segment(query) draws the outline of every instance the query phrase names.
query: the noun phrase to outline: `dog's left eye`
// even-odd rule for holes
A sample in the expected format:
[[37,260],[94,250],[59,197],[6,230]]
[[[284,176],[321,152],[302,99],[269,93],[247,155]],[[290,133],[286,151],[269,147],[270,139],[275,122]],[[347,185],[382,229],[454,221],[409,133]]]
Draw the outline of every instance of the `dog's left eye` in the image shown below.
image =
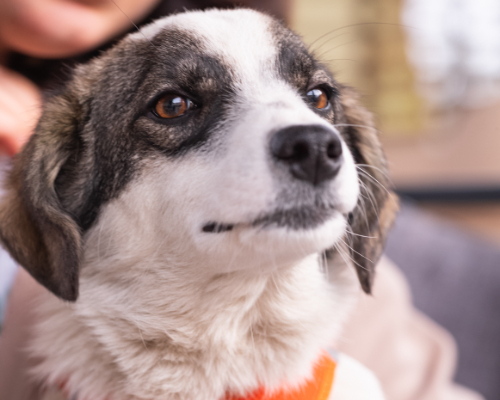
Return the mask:
[[326,109],[329,105],[330,104],[329,99],[327,94],[323,89],[319,88],[315,88],[306,93],[307,98],[311,105],[318,109]]
[[175,94],[168,94],[161,97],[156,103],[153,109],[154,114],[161,118],[165,119],[169,119],[179,117],[183,115],[188,111],[193,108],[194,105],[192,101],[182,96]]

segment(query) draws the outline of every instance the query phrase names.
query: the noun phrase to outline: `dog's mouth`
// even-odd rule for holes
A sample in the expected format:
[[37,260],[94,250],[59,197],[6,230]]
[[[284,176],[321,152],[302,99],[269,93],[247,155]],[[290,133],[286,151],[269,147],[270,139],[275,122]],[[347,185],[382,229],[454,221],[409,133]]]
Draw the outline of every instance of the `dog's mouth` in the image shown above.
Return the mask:
[[210,233],[219,233],[231,231],[235,226],[235,224],[228,224],[212,222],[210,222],[203,225],[202,230],[203,232]]
[[313,229],[324,223],[338,212],[334,207],[325,206],[323,207],[304,207],[279,210],[259,216],[249,223],[225,223],[210,221],[202,226],[202,231],[206,233],[223,233],[233,231],[236,227],[259,228],[287,228],[293,230],[300,230]]

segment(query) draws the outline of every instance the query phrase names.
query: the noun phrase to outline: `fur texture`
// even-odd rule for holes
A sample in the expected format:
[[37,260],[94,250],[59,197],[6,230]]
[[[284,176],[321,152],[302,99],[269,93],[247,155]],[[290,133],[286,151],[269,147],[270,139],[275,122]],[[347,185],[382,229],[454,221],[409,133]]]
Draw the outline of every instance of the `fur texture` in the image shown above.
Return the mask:
[[[67,303],[48,293],[42,301],[40,322],[31,350],[41,361],[36,370],[37,376],[50,384],[61,384],[79,399],[153,400],[161,399],[219,400],[227,393],[243,394],[263,384],[269,389],[300,384],[309,375],[317,355],[337,335],[358,290],[355,270],[366,293],[371,289],[373,270],[395,210],[395,200],[387,190],[386,165],[370,115],[358,105],[354,92],[338,84],[324,66],[317,62],[296,35],[271,18],[250,10],[214,11],[182,13],[159,21],[128,37],[93,62],[78,67],[66,89],[48,102],[35,134],[15,163],[0,211],[0,236],[7,249],[35,278]],[[292,145],[293,161],[272,153],[269,145],[275,135],[290,127],[304,127],[305,133]],[[189,100],[194,106],[175,118],[163,119],[154,111],[160,98],[169,94]],[[304,140],[307,152],[321,152],[312,171],[301,161]],[[310,99],[315,88],[328,97],[328,105],[320,108]],[[303,174],[319,174],[325,167],[328,178],[320,182]]]

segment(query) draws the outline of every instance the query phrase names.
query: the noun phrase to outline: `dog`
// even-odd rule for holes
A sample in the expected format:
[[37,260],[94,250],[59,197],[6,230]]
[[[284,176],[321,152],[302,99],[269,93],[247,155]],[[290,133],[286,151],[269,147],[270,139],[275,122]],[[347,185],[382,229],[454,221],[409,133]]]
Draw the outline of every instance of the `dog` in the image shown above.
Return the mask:
[[336,81],[326,67],[316,60],[297,35],[269,16],[248,9],[183,12],[161,19],[132,34],[94,60],[76,68],[69,83],[47,101],[35,133],[12,165],[0,209],[0,239],[17,262],[50,291],[39,301],[39,321],[29,350],[38,363],[33,373],[49,387],[60,387],[68,399],[91,400],[210,400],[280,396],[299,391],[316,376],[318,360],[327,359],[333,385],[317,399],[379,399],[384,398],[373,376],[346,356],[339,355],[337,362],[323,352],[338,334],[361,289],[370,294],[377,260],[396,209],[396,199],[388,187],[386,163],[370,113],[360,106],[354,91]]

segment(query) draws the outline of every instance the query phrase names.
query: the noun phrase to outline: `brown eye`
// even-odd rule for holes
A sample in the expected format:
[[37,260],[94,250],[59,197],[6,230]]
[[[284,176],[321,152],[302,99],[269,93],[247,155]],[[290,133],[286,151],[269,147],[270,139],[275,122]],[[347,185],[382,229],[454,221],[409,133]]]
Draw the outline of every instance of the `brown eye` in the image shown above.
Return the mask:
[[155,113],[158,117],[168,119],[175,118],[183,115],[187,111],[192,108],[193,104],[190,100],[176,94],[167,94],[159,99],[154,108]]
[[327,95],[325,91],[319,88],[315,88],[307,92],[307,98],[308,100],[315,108],[320,109],[325,109],[329,104],[329,100]]

